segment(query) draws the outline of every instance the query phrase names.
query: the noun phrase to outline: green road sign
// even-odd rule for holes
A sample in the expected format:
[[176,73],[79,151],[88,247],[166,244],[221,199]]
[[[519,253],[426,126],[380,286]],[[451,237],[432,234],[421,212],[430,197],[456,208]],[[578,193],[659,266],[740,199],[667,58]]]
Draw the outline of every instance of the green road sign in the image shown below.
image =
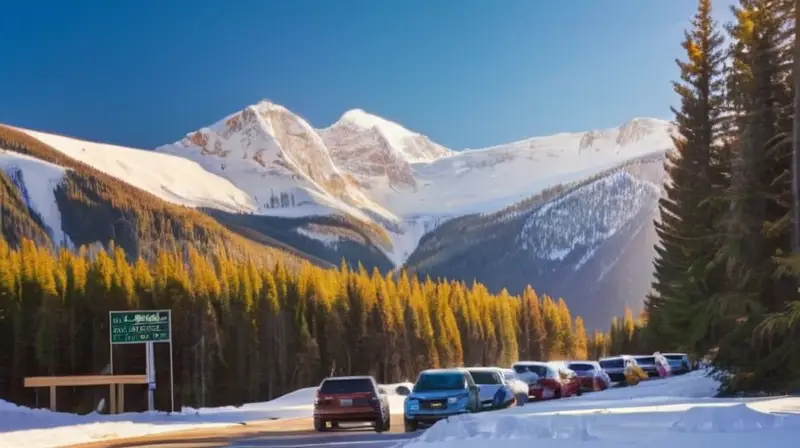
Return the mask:
[[110,336],[111,344],[127,344],[153,342],[171,342],[171,310],[147,310],[145,311],[112,311],[109,313],[110,321]]

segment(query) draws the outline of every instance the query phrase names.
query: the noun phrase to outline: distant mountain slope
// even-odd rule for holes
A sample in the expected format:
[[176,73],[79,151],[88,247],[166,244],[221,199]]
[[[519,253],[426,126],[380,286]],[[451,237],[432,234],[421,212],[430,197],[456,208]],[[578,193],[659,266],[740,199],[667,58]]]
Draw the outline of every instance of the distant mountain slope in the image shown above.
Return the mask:
[[141,256],[151,258],[163,249],[183,252],[191,248],[207,254],[222,251],[236,258],[249,258],[269,263],[281,260],[293,265],[299,263],[299,257],[258,243],[229,231],[210,217],[196,210],[172,204],[75,159],[34,137],[30,133],[15,128],[0,126],[0,177],[4,193],[0,199],[3,216],[2,231],[7,238],[18,242],[21,237],[32,237],[40,242],[44,238],[49,245],[87,246],[104,245],[113,240],[133,259]]
[[477,279],[496,291],[505,287],[512,293],[519,293],[528,284],[534,285],[539,292],[564,297],[572,310],[586,318],[588,326],[606,327],[609,319],[627,305],[639,309],[651,282],[654,237],[653,222],[657,215],[657,203],[663,178],[663,154],[641,158],[578,183],[550,191],[525,203],[491,215],[474,215],[452,220],[425,237],[408,262],[409,269],[420,274],[469,281]]

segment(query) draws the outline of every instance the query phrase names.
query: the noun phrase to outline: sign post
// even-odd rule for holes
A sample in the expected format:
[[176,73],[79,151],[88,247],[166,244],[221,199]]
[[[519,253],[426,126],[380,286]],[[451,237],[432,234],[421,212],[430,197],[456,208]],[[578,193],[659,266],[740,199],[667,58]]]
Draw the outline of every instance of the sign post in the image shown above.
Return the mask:
[[148,410],[154,410],[153,392],[155,388],[156,375],[154,349],[154,343],[161,342],[170,343],[170,383],[171,409],[174,413],[174,386],[172,344],[171,336],[172,328],[171,310],[139,310],[137,311],[109,311],[109,318],[110,325],[109,330],[111,353],[110,370],[113,375],[113,346],[120,344],[145,344],[146,364],[146,373],[148,380]]

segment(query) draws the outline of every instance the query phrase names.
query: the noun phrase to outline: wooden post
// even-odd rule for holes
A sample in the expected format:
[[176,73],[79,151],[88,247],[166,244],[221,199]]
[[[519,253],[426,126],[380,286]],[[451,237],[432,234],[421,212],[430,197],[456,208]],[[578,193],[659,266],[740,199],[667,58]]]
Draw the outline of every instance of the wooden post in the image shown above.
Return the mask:
[[117,405],[117,413],[124,413],[124,384],[118,384]]
[[110,390],[109,395],[109,414],[115,414],[116,412],[116,389],[115,384],[110,384],[109,386]]
[[53,385],[49,387],[50,393],[50,407],[51,411],[56,412],[56,401],[57,397],[56,392],[56,387],[57,386]]

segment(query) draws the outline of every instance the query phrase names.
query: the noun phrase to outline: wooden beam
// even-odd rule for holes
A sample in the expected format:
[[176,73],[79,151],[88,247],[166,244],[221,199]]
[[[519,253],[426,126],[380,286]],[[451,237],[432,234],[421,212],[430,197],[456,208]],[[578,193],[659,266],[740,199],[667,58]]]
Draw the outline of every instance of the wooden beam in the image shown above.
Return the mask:
[[124,413],[124,384],[118,384],[117,405],[117,413]]
[[50,407],[51,411],[56,412],[56,403],[57,399],[56,390],[56,385],[55,387],[54,385],[49,387],[50,393]]
[[116,407],[117,409],[116,402],[116,385],[112,384],[108,386],[110,387],[109,395],[109,414],[116,414]]
[[146,375],[91,375],[87,376],[57,376],[35,377],[26,377],[24,380],[24,387],[41,387],[64,386],[91,386],[104,385],[127,384],[148,384],[148,379]]

